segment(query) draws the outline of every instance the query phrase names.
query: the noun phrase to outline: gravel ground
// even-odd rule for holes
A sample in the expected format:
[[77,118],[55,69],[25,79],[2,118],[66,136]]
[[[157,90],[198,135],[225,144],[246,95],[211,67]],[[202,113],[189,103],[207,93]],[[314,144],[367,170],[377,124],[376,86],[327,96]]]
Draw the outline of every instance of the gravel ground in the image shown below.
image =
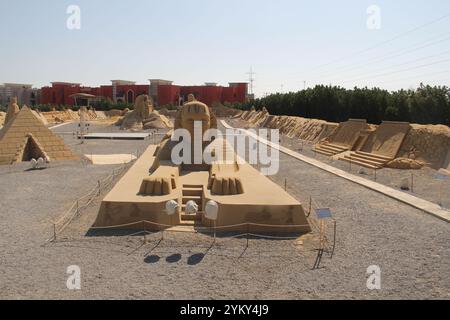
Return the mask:
[[[99,204],[99,200],[81,214],[54,243],[43,245],[51,232],[47,221],[59,215],[100,178],[109,174],[115,166],[86,166],[79,162],[54,163],[48,170],[24,172],[25,165],[0,168],[0,175],[1,209],[0,284],[0,297],[10,299],[74,299],[108,299],[112,298],[141,299],[343,299],[417,298],[421,299],[450,298],[450,225],[403,204],[289,157],[281,154],[279,174],[271,178],[283,186],[285,177],[289,177],[288,192],[305,203],[310,195],[321,205],[330,207],[334,212],[338,227],[337,244],[333,260],[326,254],[319,269],[312,270],[316,255],[314,239],[281,241],[250,239],[247,250],[245,239],[219,238],[215,246],[211,248],[211,237],[201,234],[167,233],[161,242],[159,232],[147,237],[148,243],[144,245],[142,236],[92,236],[87,233],[95,218]],[[372,264],[381,267],[382,289],[371,291],[366,288],[366,268]],[[66,289],[66,267],[77,264],[81,269],[81,290],[74,291]],[[135,141],[128,141],[129,146],[98,139],[99,146],[104,152],[121,153],[123,148],[135,149]]]

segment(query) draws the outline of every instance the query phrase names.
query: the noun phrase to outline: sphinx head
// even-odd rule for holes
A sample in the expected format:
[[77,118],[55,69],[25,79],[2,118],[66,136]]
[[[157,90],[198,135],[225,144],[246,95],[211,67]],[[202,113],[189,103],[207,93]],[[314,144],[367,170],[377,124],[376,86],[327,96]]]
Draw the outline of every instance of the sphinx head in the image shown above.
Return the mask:
[[211,114],[208,106],[201,102],[196,100],[192,94],[188,96],[188,102],[181,107],[179,115],[179,127],[188,130],[192,135],[194,131],[194,122],[201,122],[202,126],[202,133],[211,128]]

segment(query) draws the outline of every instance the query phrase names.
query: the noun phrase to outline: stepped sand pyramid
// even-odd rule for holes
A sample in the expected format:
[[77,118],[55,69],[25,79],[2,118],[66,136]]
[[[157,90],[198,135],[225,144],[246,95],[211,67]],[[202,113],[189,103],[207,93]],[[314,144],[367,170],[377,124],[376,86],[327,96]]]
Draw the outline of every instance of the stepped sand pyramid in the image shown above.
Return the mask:
[[57,160],[75,160],[80,159],[65,144],[63,140],[55,134],[43,124],[27,106],[23,106],[21,110],[11,119],[6,123],[4,128],[0,132],[0,165],[9,164],[24,161],[29,161],[33,158],[37,159],[38,157],[46,158],[52,161]]

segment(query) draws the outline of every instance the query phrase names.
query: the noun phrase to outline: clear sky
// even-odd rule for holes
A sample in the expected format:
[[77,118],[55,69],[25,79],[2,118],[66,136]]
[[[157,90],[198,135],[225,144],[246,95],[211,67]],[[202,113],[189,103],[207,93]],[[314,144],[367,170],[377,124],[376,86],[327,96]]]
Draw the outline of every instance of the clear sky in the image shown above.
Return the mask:
[[[346,86],[377,86],[389,89],[416,87],[421,81],[432,84],[450,84],[450,1],[446,0],[313,0],[129,0],[38,0],[0,0],[0,82],[30,83],[37,87],[47,85],[52,81],[80,82],[86,85],[109,84],[111,79],[133,80],[145,84],[152,78],[170,79],[179,84],[201,84],[205,82],[217,82],[224,84],[235,81],[247,81],[250,65],[255,71],[255,93],[260,96],[271,92],[296,90],[319,83]],[[81,11],[81,29],[69,30],[65,24],[70,15],[66,13],[68,5],[78,5]],[[366,13],[370,5],[376,5],[381,11],[379,29],[368,29],[367,20],[377,16]]]

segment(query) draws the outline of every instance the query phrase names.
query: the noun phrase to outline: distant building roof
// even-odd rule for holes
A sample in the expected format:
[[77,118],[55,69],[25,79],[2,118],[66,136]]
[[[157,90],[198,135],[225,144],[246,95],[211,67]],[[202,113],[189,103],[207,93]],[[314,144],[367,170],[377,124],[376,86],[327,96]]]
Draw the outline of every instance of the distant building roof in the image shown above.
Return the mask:
[[59,82],[59,81],[57,82],[51,82],[52,85],[67,85],[78,86],[82,84],[78,83],[64,82]]
[[115,85],[135,85],[136,83],[135,81],[121,80],[111,80],[112,84]]
[[15,83],[4,83],[3,87],[20,87],[31,88],[32,86],[31,84],[27,84]]
[[161,79],[149,79],[150,83],[159,84],[169,84],[169,85],[173,83],[173,81]]

